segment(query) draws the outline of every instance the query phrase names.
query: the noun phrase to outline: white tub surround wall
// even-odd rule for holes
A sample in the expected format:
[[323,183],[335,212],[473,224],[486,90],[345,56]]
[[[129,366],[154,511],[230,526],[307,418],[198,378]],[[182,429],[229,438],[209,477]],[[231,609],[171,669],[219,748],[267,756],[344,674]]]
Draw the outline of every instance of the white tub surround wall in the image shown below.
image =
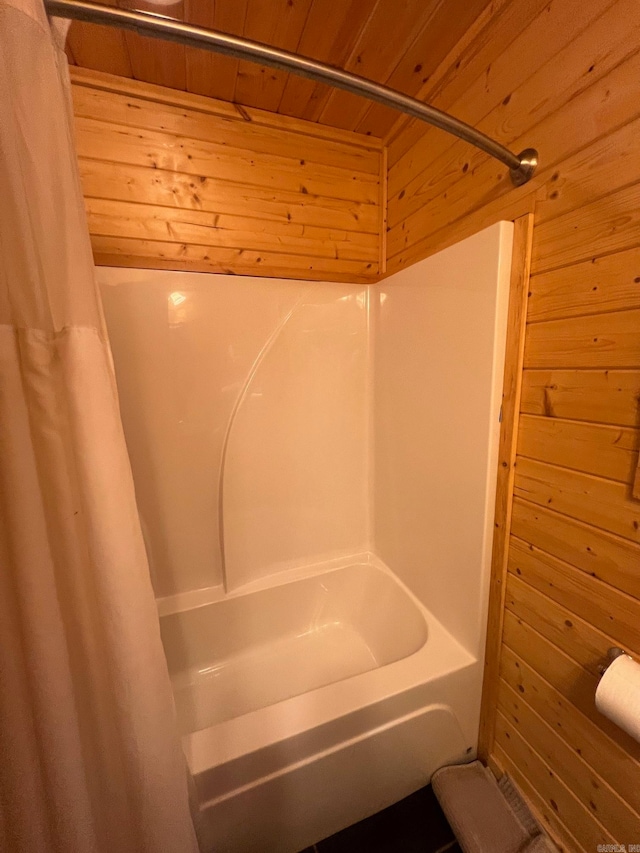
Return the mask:
[[222,497],[224,557],[227,589],[231,590],[280,570],[367,550],[368,487],[367,452],[367,309],[365,288],[323,284],[308,289],[289,316],[265,346],[246,383],[229,428],[222,475]]
[[374,346],[374,550],[443,624],[477,658],[484,652],[496,484],[513,224],[502,222],[394,275],[372,289],[372,322]]
[[97,269],[117,374],[122,413],[157,598],[202,591],[209,599],[224,589],[225,571],[228,589],[297,563],[363,551],[367,545],[367,448],[366,435],[367,307],[365,286],[117,268]]
[[478,731],[512,226],[502,223],[371,288],[206,275],[106,269],[100,271],[121,396],[123,416],[159,602],[161,626],[189,763],[198,787],[204,824],[216,853],[294,853],[424,786],[441,764],[474,758]]

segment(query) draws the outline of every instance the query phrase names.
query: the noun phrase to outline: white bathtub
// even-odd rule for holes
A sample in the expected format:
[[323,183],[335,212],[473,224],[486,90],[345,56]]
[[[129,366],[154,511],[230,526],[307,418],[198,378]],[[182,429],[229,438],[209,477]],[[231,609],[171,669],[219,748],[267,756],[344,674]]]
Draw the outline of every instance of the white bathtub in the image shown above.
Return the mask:
[[189,764],[195,779],[202,810],[203,831],[211,848],[221,853],[294,853],[411,793],[428,782],[434,770],[446,763],[474,758],[479,718],[481,663],[467,652],[375,556],[366,554],[342,564],[286,572],[218,600],[169,614],[170,602],[162,602],[161,627]]

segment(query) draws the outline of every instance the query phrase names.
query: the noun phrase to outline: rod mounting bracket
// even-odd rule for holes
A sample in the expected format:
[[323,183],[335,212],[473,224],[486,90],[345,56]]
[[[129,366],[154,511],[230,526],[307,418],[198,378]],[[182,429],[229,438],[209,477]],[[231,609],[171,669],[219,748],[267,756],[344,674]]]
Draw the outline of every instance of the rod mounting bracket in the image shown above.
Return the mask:
[[533,175],[538,165],[538,153],[536,149],[532,148],[526,148],[517,156],[520,162],[519,166],[510,170],[510,175],[513,185],[517,187],[523,185],[529,181]]

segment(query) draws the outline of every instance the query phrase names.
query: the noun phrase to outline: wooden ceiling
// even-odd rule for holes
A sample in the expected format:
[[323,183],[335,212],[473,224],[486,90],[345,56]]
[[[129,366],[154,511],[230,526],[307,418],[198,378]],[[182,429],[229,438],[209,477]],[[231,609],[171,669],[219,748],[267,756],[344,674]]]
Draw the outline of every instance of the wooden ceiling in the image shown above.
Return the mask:
[[[335,65],[417,97],[431,74],[487,4],[489,0],[184,0],[168,5],[139,0],[101,0],[110,4],[153,12],[265,43]],[[69,61],[80,66],[195,93],[383,138],[397,119],[398,113],[358,97],[308,80],[251,63],[140,36],[135,33],[73,21],[68,38]]]

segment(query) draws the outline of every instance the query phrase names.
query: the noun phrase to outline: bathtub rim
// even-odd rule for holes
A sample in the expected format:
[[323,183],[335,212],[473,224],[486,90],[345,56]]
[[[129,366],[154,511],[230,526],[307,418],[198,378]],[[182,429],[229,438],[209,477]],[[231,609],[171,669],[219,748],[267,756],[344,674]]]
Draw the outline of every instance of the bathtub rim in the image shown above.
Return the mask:
[[372,565],[391,574],[413,601],[419,603],[411,592],[374,552],[365,550],[340,554],[306,563],[274,568],[272,573],[228,591],[220,584],[163,597],[155,598],[159,618],[227,600],[239,598],[252,593],[283,586],[296,581],[314,577],[336,569],[346,568],[353,565]]

